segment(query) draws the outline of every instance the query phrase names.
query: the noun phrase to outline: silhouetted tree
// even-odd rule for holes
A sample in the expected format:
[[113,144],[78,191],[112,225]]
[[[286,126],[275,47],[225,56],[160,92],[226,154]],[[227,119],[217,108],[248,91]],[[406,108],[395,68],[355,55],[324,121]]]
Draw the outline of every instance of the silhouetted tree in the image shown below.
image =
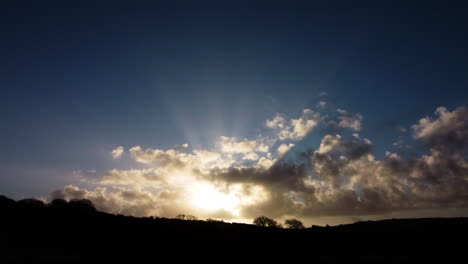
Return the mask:
[[19,205],[28,207],[32,208],[36,208],[36,209],[45,207],[45,203],[42,201],[37,199],[31,198],[26,198],[28,199],[23,199],[19,201],[18,202]]
[[217,222],[224,223],[224,220],[222,219],[218,220],[220,219],[207,218],[206,221],[207,222]]
[[195,216],[191,215],[180,214],[176,216],[176,219],[185,220],[191,221],[195,221],[199,219]]
[[260,216],[254,219],[254,224],[258,226],[271,227],[282,227],[275,220],[264,216]]
[[294,219],[287,219],[284,224],[286,228],[291,229],[301,229],[305,228],[303,224],[300,220]]

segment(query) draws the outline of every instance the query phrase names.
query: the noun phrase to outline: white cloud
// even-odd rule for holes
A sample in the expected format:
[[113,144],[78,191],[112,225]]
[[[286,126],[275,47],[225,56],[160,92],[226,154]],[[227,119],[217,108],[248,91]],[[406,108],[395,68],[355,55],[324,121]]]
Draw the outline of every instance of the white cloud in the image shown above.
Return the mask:
[[278,114],[272,119],[266,121],[266,126],[270,128],[276,128],[283,129],[286,124],[287,120],[282,115]]
[[114,159],[118,159],[122,156],[124,152],[124,148],[121,146],[120,146],[116,148],[111,151],[112,158]]
[[304,109],[301,117],[297,119],[293,119],[287,120],[285,118],[278,114],[272,119],[266,121],[266,126],[273,129],[276,129],[278,133],[278,138],[281,140],[291,139],[294,140],[300,140],[314,129],[323,119],[320,113],[313,111],[309,109]]
[[243,160],[258,160],[259,158],[259,157],[256,153],[252,152],[251,152],[247,154],[243,157]]
[[221,155],[219,153],[206,150],[193,150],[194,154],[200,159],[203,164],[205,164],[219,160],[221,157]]
[[324,154],[329,152],[336,148],[337,146],[341,145],[342,141],[342,139],[340,135],[333,136],[331,135],[326,135],[323,139],[317,152],[321,154]]
[[278,154],[281,156],[282,156],[288,152],[291,148],[295,146],[295,144],[289,143],[291,144],[286,144],[284,143],[280,145],[277,149]]
[[258,162],[257,165],[257,167],[264,169],[269,169],[275,162],[275,160],[274,159],[264,158],[266,157],[261,157]]
[[191,164],[195,164],[200,160],[194,155],[190,154],[180,151],[186,149],[186,147],[181,148],[178,146],[172,149],[167,150],[153,149],[149,148],[143,151],[140,146],[136,146],[129,149],[131,155],[137,162],[146,164],[151,165],[162,166],[181,167],[186,166]]

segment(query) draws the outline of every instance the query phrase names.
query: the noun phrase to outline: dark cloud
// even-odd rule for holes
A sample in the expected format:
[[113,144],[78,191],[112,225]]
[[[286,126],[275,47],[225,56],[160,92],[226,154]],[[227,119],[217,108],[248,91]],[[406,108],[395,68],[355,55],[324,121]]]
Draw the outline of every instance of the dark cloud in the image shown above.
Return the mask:
[[462,150],[466,150],[468,147],[468,107],[463,106],[457,108],[451,112],[444,107],[439,107],[435,112],[438,117],[434,119],[430,117],[426,117],[421,119],[418,124],[412,126],[415,138],[423,140],[428,147],[437,149],[441,151],[448,152]]
[[298,179],[305,177],[306,174],[305,165],[301,164],[291,164],[276,162],[274,165],[267,169],[251,167],[241,168],[232,167],[225,171],[213,170],[208,174],[213,178],[210,179],[232,183],[251,183],[269,186],[282,186],[286,187],[294,186]]
[[[416,138],[425,142],[430,149],[428,154],[409,159],[403,159],[395,153],[388,155],[384,160],[376,160],[371,153],[373,147],[371,141],[357,137],[346,139],[338,135],[328,135],[323,138],[319,150],[307,153],[312,171],[310,177],[303,166],[299,174],[296,166],[271,167],[271,171],[259,173],[247,173],[250,177],[242,180],[253,181],[265,185],[274,195],[260,207],[249,210],[256,212],[263,209],[265,213],[284,215],[293,214],[304,216],[363,215],[386,213],[395,211],[466,207],[468,206],[468,162],[461,147],[467,144],[467,127],[466,108],[457,108],[454,112],[449,112],[442,109],[438,109],[439,118],[422,121],[414,127]],[[240,170],[230,175],[233,179],[241,179],[244,171]],[[297,200],[291,199],[290,193],[294,194]],[[454,143],[459,145],[455,148],[451,147]]]

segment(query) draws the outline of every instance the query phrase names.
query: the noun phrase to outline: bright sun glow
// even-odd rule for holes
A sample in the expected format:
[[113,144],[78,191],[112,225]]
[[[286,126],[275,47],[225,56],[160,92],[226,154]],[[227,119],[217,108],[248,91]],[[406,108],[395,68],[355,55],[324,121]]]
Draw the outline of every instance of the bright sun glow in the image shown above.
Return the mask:
[[239,206],[240,202],[239,198],[235,194],[231,193],[223,193],[219,191],[213,186],[207,183],[198,183],[195,189],[194,193],[192,197],[192,201],[193,205],[201,209],[212,211],[219,210],[223,209],[230,212],[235,215],[238,215],[239,211],[237,208]]

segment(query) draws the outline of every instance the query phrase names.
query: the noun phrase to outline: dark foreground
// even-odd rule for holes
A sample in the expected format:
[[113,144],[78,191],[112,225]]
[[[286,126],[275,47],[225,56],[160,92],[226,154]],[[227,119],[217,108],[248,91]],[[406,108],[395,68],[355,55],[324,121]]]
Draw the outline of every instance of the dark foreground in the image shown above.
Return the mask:
[[232,262],[257,260],[261,263],[277,261],[299,262],[303,263],[354,262],[396,263],[407,262],[438,261],[443,262],[459,260],[466,260],[466,252],[468,248],[468,218],[432,219],[405,219],[358,223],[332,227],[316,227],[299,230],[292,230],[257,227],[252,225],[156,218],[138,218],[113,215],[99,212],[84,204],[65,204],[43,205],[30,201],[16,202],[0,195],[0,262],[4,263],[87,262],[131,261],[131,263],[162,263],[184,261]]

